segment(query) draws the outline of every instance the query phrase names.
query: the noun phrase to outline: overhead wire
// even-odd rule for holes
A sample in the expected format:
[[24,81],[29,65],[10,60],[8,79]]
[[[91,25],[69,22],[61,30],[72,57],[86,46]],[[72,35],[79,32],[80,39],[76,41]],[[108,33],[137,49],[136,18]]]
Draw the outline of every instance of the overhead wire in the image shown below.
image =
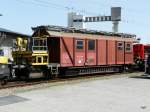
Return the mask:
[[55,6],[63,8],[68,10],[71,11],[71,10],[74,11],[81,13],[88,14],[95,14],[95,13],[87,11],[84,9],[81,10],[74,7],[71,7],[58,4],[48,1],[38,0],[33,0],[40,3],[42,3],[51,5],[55,5]]
[[[59,4],[54,3],[49,1],[37,0],[32,0],[34,1],[35,4],[35,2],[43,5],[50,6],[48,5],[58,8],[62,8],[66,10],[71,11],[71,10],[74,11],[87,14],[92,14],[94,13],[90,13],[84,10],[80,10],[76,9],[73,7],[64,6]],[[121,22],[128,23],[130,22],[124,19],[125,20],[121,20],[123,21]],[[31,0],[29,0],[31,1],[33,1]]]
[[31,2],[22,0],[16,0],[16,1],[21,3],[24,4],[28,4],[37,6],[44,7],[49,7],[49,6],[37,3],[30,1]]
[[[73,7],[66,6],[55,3],[50,1],[36,0],[24,1],[26,0],[15,0],[22,3],[26,3],[31,4],[38,6],[45,7],[49,8],[51,6],[55,8],[60,8],[64,10],[71,11],[73,11],[78,12],[83,14],[94,15],[94,13],[86,11],[87,10],[80,10]],[[124,20],[123,18],[121,22],[129,24],[136,24],[149,25],[149,24],[137,21],[133,20],[127,20],[125,17]],[[95,3],[100,3],[98,1],[94,0],[94,1],[91,2]]]
[[86,9],[81,10],[74,7],[71,7],[58,4],[48,1],[38,0],[32,0],[28,1],[20,0],[15,0],[22,3],[26,3],[40,6],[45,7],[47,7],[48,9],[49,6],[57,8],[61,8],[61,9],[74,12],[78,12],[84,14],[92,14],[92,15],[95,13],[84,10]]

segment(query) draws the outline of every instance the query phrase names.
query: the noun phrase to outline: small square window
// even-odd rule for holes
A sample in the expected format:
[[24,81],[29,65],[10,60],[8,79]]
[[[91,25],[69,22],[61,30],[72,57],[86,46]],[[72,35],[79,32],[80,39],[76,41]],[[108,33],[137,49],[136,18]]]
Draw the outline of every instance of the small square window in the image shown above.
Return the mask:
[[126,46],[126,52],[131,52],[131,43],[127,43]]
[[82,50],[83,48],[83,40],[76,40],[76,49],[78,49]]
[[118,46],[117,44],[118,50],[123,50],[123,42],[118,42]]

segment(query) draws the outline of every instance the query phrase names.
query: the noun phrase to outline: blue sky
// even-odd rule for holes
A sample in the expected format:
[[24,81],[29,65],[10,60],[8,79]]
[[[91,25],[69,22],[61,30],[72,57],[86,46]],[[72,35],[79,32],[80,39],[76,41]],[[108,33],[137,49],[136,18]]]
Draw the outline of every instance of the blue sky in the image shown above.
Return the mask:
[[[70,11],[77,11],[84,14],[85,16],[110,15],[110,7],[115,6],[121,6],[122,8],[122,20],[119,25],[119,32],[122,32],[136,34],[137,36],[138,37],[142,39],[141,42],[144,43],[150,43],[150,28],[149,30],[150,22],[147,20],[150,20],[150,13],[149,15],[150,7],[150,1],[148,0],[116,0],[56,0],[5,0],[1,0],[0,7],[0,13],[4,15],[0,17],[0,27],[6,28],[10,30],[27,34],[32,34],[31,26],[32,27],[33,27],[41,25],[54,25],[67,26],[67,13]],[[110,22],[100,22],[98,23],[87,23],[86,26],[89,29],[93,29],[105,31],[112,31],[112,23]]]

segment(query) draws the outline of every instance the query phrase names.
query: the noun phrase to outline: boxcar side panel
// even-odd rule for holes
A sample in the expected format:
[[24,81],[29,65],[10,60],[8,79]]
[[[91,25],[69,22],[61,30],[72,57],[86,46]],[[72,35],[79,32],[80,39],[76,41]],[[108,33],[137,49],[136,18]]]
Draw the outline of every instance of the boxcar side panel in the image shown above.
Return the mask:
[[132,52],[130,53],[126,53],[125,56],[125,64],[132,64],[133,62],[133,53]]
[[106,40],[97,40],[98,42],[98,56],[97,54],[98,58],[97,57],[98,60],[98,65],[106,65],[106,56],[107,58],[106,53]]
[[75,51],[74,49],[75,55],[74,53],[75,59],[74,58],[75,62],[75,66],[84,66],[85,64],[85,39],[74,39],[74,43],[75,47],[74,45],[75,49],[74,47]]
[[[86,40],[86,53],[85,51],[86,59],[86,64],[89,65],[96,65],[96,49],[97,51],[96,46],[96,40]],[[89,47],[90,47],[90,48],[89,49]]]
[[[130,42],[126,42],[125,45],[125,64],[132,64],[133,62],[133,44]],[[129,45],[129,46],[128,47],[128,45]]]
[[125,62],[124,57],[124,53],[125,55],[124,48],[125,50],[124,46],[125,46],[123,41],[117,41],[116,44],[116,56],[117,54],[116,59],[116,64],[124,64],[124,60]]
[[116,51],[115,53],[116,49],[116,42],[113,40],[108,40],[107,43],[107,64],[117,64],[115,63],[116,55]]
[[73,52],[73,38],[68,38],[64,37],[66,38],[61,37],[60,40],[61,46],[60,44],[61,53],[60,57],[61,55],[61,66],[65,67],[68,66],[73,66],[74,65]]

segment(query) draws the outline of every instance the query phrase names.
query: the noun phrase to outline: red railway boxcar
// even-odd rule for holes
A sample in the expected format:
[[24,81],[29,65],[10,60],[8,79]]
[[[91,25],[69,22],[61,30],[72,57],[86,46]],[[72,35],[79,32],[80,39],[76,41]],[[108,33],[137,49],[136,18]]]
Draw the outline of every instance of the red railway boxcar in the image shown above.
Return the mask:
[[[40,77],[44,76],[49,78],[50,77],[77,75],[88,74],[100,73],[113,72],[119,72],[123,70],[133,63],[133,49],[132,51],[133,44],[136,40],[135,35],[121,33],[117,33],[98,31],[93,30],[79,29],[69,28],[57,26],[40,26],[33,28],[34,32],[30,40],[25,40],[27,39],[22,40],[18,38],[17,44],[18,46],[16,50],[12,52],[14,60],[14,66],[16,77],[20,78],[22,74],[25,78],[34,77]],[[31,73],[32,71],[32,75],[30,75]]]
[[59,72],[66,75],[74,74],[88,74],[93,73],[112,72],[117,72],[122,70],[129,65],[133,63],[133,52],[132,48],[133,44],[136,40],[136,36],[135,35],[120,33],[105,32],[92,30],[80,29],[69,28],[57,26],[39,26],[34,28],[33,27],[34,32],[33,37],[47,37],[47,43],[49,54],[49,66],[56,67],[54,66],[59,65]]

